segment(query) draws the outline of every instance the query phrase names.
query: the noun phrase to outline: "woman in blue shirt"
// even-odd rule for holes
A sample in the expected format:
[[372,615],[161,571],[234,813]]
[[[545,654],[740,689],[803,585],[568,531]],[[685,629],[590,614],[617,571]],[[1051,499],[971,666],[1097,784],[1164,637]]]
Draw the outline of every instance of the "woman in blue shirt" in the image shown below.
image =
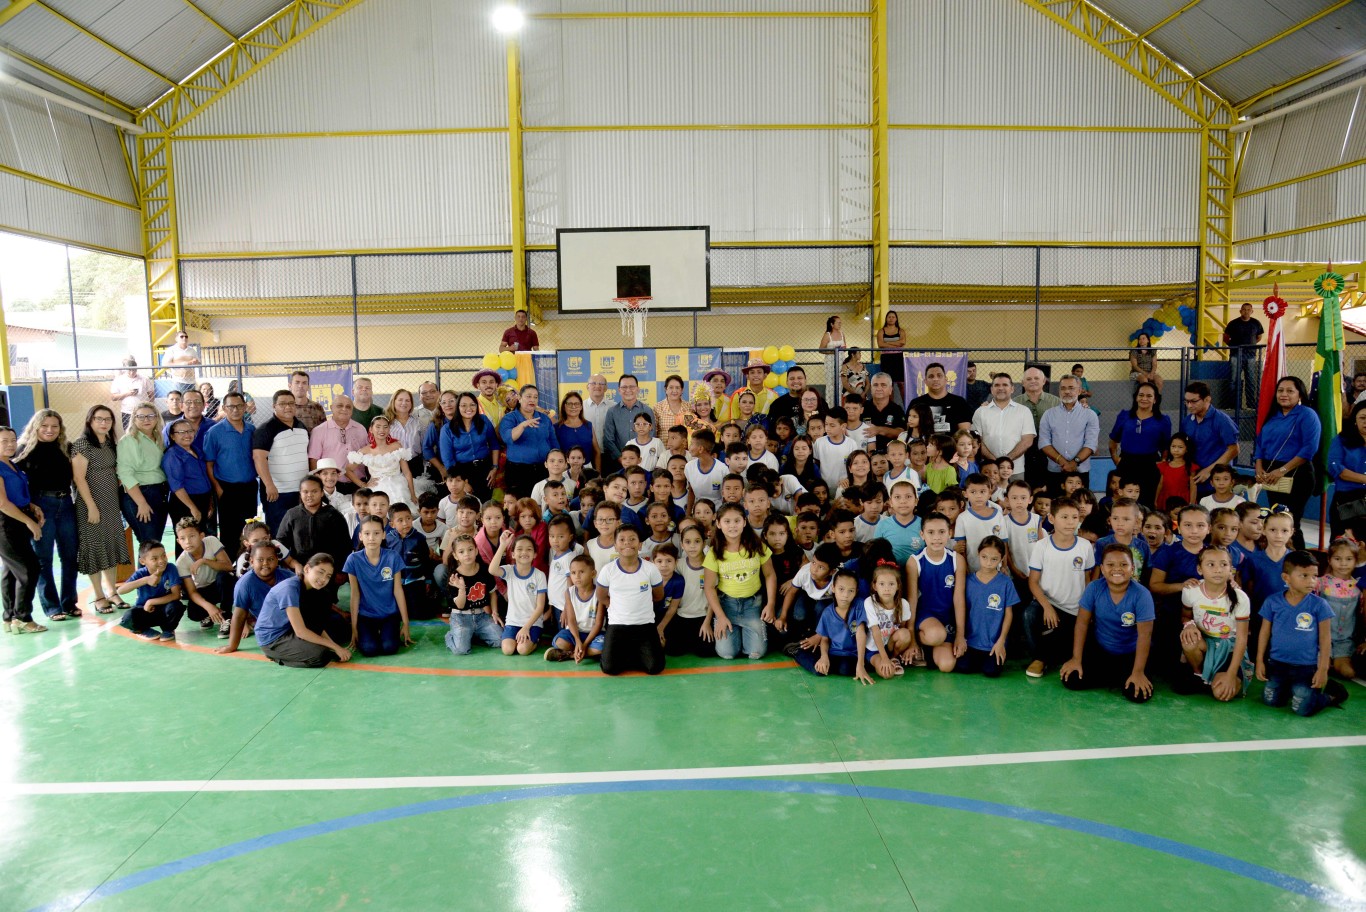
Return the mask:
[[1154,506],[1160,476],[1157,467],[1173,433],[1170,418],[1161,413],[1161,396],[1155,384],[1148,381],[1142,381],[1137,384],[1130,409],[1119,412],[1110,435],[1109,451],[1126,481],[1136,481],[1140,486],[1140,503],[1150,507]]
[[[559,448],[567,454],[575,446],[581,447],[586,457],[586,464],[591,468],[600,463],[599,455],[596,447],[593,424],[585,417],[582,396],[577,392],[571,391],[562,398],[560,408],[560,419],[555,428]],[[667,432],[668,428],[660,428],[661,435]]]
[[3,483],[0,496],[0,562],[4,570],[0,593],[3,597],[3,620],[6,633],[42,633],[48,629],[32,620],[32,605],[40,569],[32,542],[41,537],[43,515],[31,505],[27,477],[11,464],[17,448],[17,435],[11,427],[0,427],[0,479]]
[[474,495],[484,502],[489,500],[500,446],[492,423],[480,410],[478,401],[473,393],[467,391],[458,394],[455,418],[444,424],[439,433],[439,456],[447,474],[454,474],[465,479]]
[[[194,446],[195,432],[186,420],[175,421],[168,431],[171,444],[163,454],[162,469],[166,476],[169,492],[168,505],[172,528],[181,519],[188,516],[204,524],[212,514],[213,497],[205,459]],[[177,558],[182,550],[177,541],[175,552]]]
[[504,491],[520,498],[529,497],[534,485],[548,476],[544,463],[550,451],[559,447],[554,424],[549,416],[537,409],[538,389],[530,383],[520,388],[517,407],[503,416],[499,426],[499,433],[506,448]]
[[1276,387],[1276,408],[1272,410],[1257,437],[1254,453],[1257,483],[1265,485],[1276,483],[1288,476],[1292,481],[1289,493],[1266,492],[1271,506],[1283,503],[1289,507],[1294,521],[1294,548],[1304,548],[1300,525],[1305,507],[1314,490],[1313,460],[1319,449],[1321,428],[1317,413],[1301,403],[1308,397],[1304,384],[1298,377],[1288,376],[1280,379]]
[[1366,517],[1344,521],[1339,512],[1344,505],[1366,499],[1366,401],[1355,405],[1349,415],[1344,428],[1330,443],[1327,460],[1327,473],[1335,486],[1330,515],[1332,535],[1334,540],[1350,529],[1359,542],[1366,533]]

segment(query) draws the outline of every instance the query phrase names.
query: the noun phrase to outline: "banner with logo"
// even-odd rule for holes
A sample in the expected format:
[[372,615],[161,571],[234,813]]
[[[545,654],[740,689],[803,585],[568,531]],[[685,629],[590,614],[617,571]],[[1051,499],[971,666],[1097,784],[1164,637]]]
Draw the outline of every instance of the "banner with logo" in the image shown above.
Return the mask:
[[608,398],[616,399],[617,380],[624,374],[633,374],[639,382],[641,399],[652,404],[663,398],[663,383],[670,375],[678,375],[688,386],[694,381],[700,381],[705,374],[721,365],[721,348],[643,348],[638,349],[564,350],[557,352],[558,370],[558,398],[576,390],[586,398],[588,378],[596,374],[604,375],[608,383]]
[[[330,416],[333,399],[339,395],[351,396],[353,377],[353,367],[347,366],[342,368],[309,370],[310,388],[311,386],[310,398],[319,404]],[[286,378],[284,388],[288,388],[288,378]]]
[[940,351],[905,352],[904,361],[906,396],[908,401],[928,392],[924,378],[926,368],[932,364],[939,364],[945,369],[947,383],[947,392],[966,398],[967,390],[967,372],[968,354],[964,352]]

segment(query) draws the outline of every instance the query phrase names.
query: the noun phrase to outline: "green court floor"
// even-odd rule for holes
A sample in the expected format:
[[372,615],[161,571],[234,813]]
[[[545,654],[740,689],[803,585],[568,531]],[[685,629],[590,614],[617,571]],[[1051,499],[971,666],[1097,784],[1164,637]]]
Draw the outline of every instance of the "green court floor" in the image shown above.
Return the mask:
[[1068,693],[1053,679],[1028,680],[1015,665],[998,681],[919,670],[870,687],[808,675],[780,657],[758,662],[679,661],[663,677],[607,679],[594,670],[481,652],[457,659],[442,647],[440,624],[416,625],[418,645],[400,656],[314,671],[283,669],[259,659],[253,640],[234,658],[209,653],[222,641],[188,623],[173,646],[136,640],[88,618],[0,645],[0,909],[434,909],[521,910],[748,909],[1081,910],[1366,908],[1366,690],[1353,684],[1347,706],[1306,720],[1248,699],[1225,706],[1160,690],[1150,705],[1132,706],[1115,693]]

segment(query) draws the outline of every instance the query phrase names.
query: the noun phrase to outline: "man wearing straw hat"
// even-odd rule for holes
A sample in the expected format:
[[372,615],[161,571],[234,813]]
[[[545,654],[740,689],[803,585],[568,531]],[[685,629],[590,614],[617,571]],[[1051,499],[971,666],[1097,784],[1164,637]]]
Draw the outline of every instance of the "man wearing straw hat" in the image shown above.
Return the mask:
[[759,357],[751,357],[744,370],[744,375],[747,382],[746,386],[739,388],[730,400],[732,416],[739,414],[737,406],[738,396],[747,389],[751,391],[755,398],[755,413],[767,415],[775,397],[771,390],[765,387],[764,382],[766,376],[772,369]]

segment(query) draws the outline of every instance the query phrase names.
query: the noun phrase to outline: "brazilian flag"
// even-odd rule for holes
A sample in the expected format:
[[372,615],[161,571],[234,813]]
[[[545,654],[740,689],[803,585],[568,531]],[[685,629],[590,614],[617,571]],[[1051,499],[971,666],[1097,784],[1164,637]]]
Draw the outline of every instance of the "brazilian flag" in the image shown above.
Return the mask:
[[1325,491],[1329,480],[1327,472],[1327,457],[1329,446],[1342,427],[1342,361],[1345,343],[1339,295],[1345,284],[1342,276],[1331,271],[1320,276],[1314,283],[1315,290],[1323,299],[1318,339],[1314,358],[1317,392],[1317,410],[1321,424],[1321,443],[1317,462],[1319,474]]

